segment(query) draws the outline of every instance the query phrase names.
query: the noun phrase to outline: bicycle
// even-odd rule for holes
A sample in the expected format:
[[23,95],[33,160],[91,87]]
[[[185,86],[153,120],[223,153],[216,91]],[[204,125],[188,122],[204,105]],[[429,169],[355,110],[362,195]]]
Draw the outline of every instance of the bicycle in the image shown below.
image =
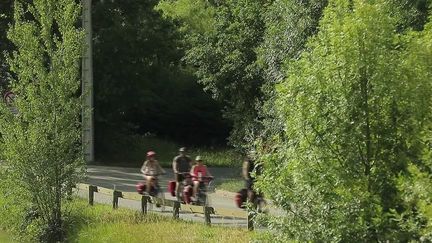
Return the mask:
[[267,210],[266,211],[267,202],[262,194],[263,193],[258,193],[254,191],[253,190],[252,202],[253,208],[256,209],[257,212],[260,213],[264,212],[264,214]]
[[160,198],[162,201],[162,205],[158,203],[156,203],[156,207],[162,207],[161,209],[163,212],[165,208],[164,204],[165,198],[164,192],[160,186],[158,177],[161,175],[166,174],[164,173],[162,174],[143,174],[146,176],[151,176],[153,177],[151,182],[152,186],[147,194],[147,188],[146,181],[137,184],[137,190],[139,194],[143,195],[147,195],[151,197]]
[[211,185],[212,180],[213,182],[214,177],[212,176],[193,176],[193,178],[197,178],[199,182],[198,188],[197,192],[195,196],[196,200],[191,202],[193,203],[191,204],[203,206],[208,206],[209,204],[208,196],[207,194]]
[[189,172],[178,172],[175,174],[180,175],[182,175],[183,179],[182,182],[177,182],[175,183],[180,183],[179,187],[180,186],[179,190],[180,192],[178,196],[175,188],[170,189],[173,191],[170,191],[172,196],[175,196],[179,202],[184,203],[190,203],[190,198],[192,193],[192,189],[191,176]]
[[248,204],[258,212],[260,213],[262,212],[266,213],[267,211],[266,207],[267,205],[267,201],[265,200],[263,195],[254,191],[252,191],[252,196],[251,200],[249,200],[248,195],[248,188],[244,188],[237,192],[237,193],[234,199],[235,203],[237,207],[242,209],[246,209],[248,208]]

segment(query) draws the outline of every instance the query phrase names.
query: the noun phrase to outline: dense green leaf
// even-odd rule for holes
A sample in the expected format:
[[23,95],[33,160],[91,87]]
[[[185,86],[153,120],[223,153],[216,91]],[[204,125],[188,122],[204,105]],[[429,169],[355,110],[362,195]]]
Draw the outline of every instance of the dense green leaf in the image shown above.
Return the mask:
[[[80,143],[81,139],[80,125],[81,99],[76,95],[80,88],[79,62],[83,48],[83,32],[75,26],[81,13],[80,5],[73,0],[46,1],[36,0],[30,3],[25,1],[15,1],[14,10],[14,22],[8,33],[8,37],[15,47],[15,51],[11,52],[8,58],[9,69],[15,74],[9,85],[16,96],[12,104],[7,105],[1,102],[0,111],[1,157],[4,161],[8,173],[2,173],[2,190],[4,185],[14,185],[7,191],[2,191],[2,196],[11,199],[21,198],[17,203],[20,207],[15,215],[9,215],[21,222],[21,233],[28,239],[51,243],[62,239],[62,200],[70,196],[72,188],[82,176],[83,162]],[[7,212],[1,215],[8,215],[8,210],[15,210],[15,207],[5,207],[0,209]],[[11,107],[15,107],[15,112],[11,112]]]
[[[430,80],[432,75],[429,61],[431,57],[426,45],[421,53],[412,49],[419,40],[411,35],[398,34],[398,20],[391,15],[392,6],[384,1],[357,1],[331,0],[319,25],[320,32],[308,42],[308,51],[303,53],[300,59],[290,62],[287,67],[287,79],[277,86],[278,94],[276,104],[284,121],[284,135],[282,141],[276,141],[279,147],[278,153],[270,153],[262,158],[267,168],[261,180],[261,188],[280,206],[286,210],[287,215],[269,221],[280,232],[282,239],[338,241],[377,241],[409,239],[417,239],[418,233],[406,231],[396,223],[393,212],[402,213],[404,208],[397,182],[399,175],[407,172],[408,164],[424,165],[423,154],[431,148],[421,140],[425,133],[430,135],[432,93]],[[427,36],[430,30],[426,29],[423,34]]]

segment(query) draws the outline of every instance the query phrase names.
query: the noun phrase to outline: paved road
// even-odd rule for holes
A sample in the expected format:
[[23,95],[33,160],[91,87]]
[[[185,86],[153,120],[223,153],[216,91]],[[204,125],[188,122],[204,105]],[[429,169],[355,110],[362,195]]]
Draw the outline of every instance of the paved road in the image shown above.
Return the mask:
[[[140,168],[127,168],[119,167],[97,166],[88,166],[88,178],[86,179],[86,183],[111,189],[114,189],[125,192],[136,192],[135,185],[142,180],[142,176],[140,172]],[[209,193],[210,205],[215,208],[223,208],[242,212],[242,210],[237,208],[234,203],[234,193],[227,193],[216,191],[218,192]],[[220,168],[209,168],[213,176],[215,176],[215,180],[223,181],[228,179],[239,178],[240,173],[240,169]],[[247,227],[247,223],[245,219],[241,219],[229,217],[222,217],[215,215],[212,218],[212,224],[219,224],[236,226],[241,227]],[[171,169],[166,169],[167,173],[159,178],[162,189],[166,192],[168,181],[173,179],[174,177]],[[119,206],[133,209],[140,210],[140,202],[120,199]],[[202,215],[188,213],[184,211],[180,214],[180,218],[195,221],[204,222]],[[101,203],[111,204],[111,197],[96,193],[95,196],[95,201]],[[169,215],[172,215],[171,208],[166,208],[164,213],[160,209],[155,207],[150,210]],[[165,199],[176,199],[167,193],[165,193]],[[80,196],[87,197],[86,192],[79,192]]]
[[[143,180],[143,178],[139,168],[110,167],[108,166],[94,166],[90,165],[87,170],[88,174],[87,183],[89,183],[113,189],[115,185],[117,190],[130,192],[135,191],[135,186],[138,182]],[[215,182],[218,182],[231,179],[240,178],[241,169],[223,168],[209,168],[209,170],[215,178]],[[174,176],[171,169],[165,168],[167,174],[159,177],[160,185],[166,190],[167,185],[169,180],[173,180]]]

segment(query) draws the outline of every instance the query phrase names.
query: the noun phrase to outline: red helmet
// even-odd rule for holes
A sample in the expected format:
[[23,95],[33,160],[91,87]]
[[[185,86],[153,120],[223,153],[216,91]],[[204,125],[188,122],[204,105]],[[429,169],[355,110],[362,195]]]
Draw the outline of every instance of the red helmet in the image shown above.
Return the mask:
[[146,155],[148,156],[146,157],[151,157],[156,155],[156,152],[152,151],[148,151]]

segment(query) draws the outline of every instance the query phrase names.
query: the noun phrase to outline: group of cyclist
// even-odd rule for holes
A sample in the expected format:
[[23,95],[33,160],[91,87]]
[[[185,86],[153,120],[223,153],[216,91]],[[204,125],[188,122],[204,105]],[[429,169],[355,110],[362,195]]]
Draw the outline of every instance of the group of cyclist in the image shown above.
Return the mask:
[[[186,153],[186,147],[179,148],[179,154],[173,158],[172,166],[175,178],[176,184],[175,189],[177,200],[181,201],[181,194],[180,192],[182,183],[185,182],[192,185],[193,190],[192,193],[192,200],[194,200],[197,194],[198,188],[202,178],[212,177],[205,164],[204,166],[203,160],[200,156],[196,156],[194,162]],[[159,162],[155,158],[157,154],[153,151],[149,151],[146,155],[147,158],[142,167],[141,171],[144,175],[145,180],[147,185],[152,185],[146,187],[146,192],[149,193],[152,187],[156,186],[157,176],[161,174],[166,174],[165,170],[160,166]]]
[[[208,178],[212,177],[206,165],[205,166],[202,157],[197,155],[194,161],[186,154],[186,147],[179,148],[179,154],[175,156],[172,162],[172,167],[175,178],[175,195],[178,201],[182,201],[182,194],[181,192],[182,184],[193,186],[191,198],[195,202],[199,188],[201,182],[203,182],[200,178]],[[255,162],[254,158],[256,157],[254,151],[251,151],[245,159],[242,168],[242,174],[245,181],[245,185],[247,192],[247,196],[248,201],[256,204],[258,199],[262,199],[262,195],[258,194],[254,189],[255,178],[260,174],[262,169],[260,164]],[[165,170],[160,165],[156,158],[156,153],[153,151],[148,151],[146,155],[147,158],[140,171],[144,174],[146,185],[151,185],[146,187],[146,192],[150,193],[151,188],[156,187],[157,179],[158,175],[165,174]]]

